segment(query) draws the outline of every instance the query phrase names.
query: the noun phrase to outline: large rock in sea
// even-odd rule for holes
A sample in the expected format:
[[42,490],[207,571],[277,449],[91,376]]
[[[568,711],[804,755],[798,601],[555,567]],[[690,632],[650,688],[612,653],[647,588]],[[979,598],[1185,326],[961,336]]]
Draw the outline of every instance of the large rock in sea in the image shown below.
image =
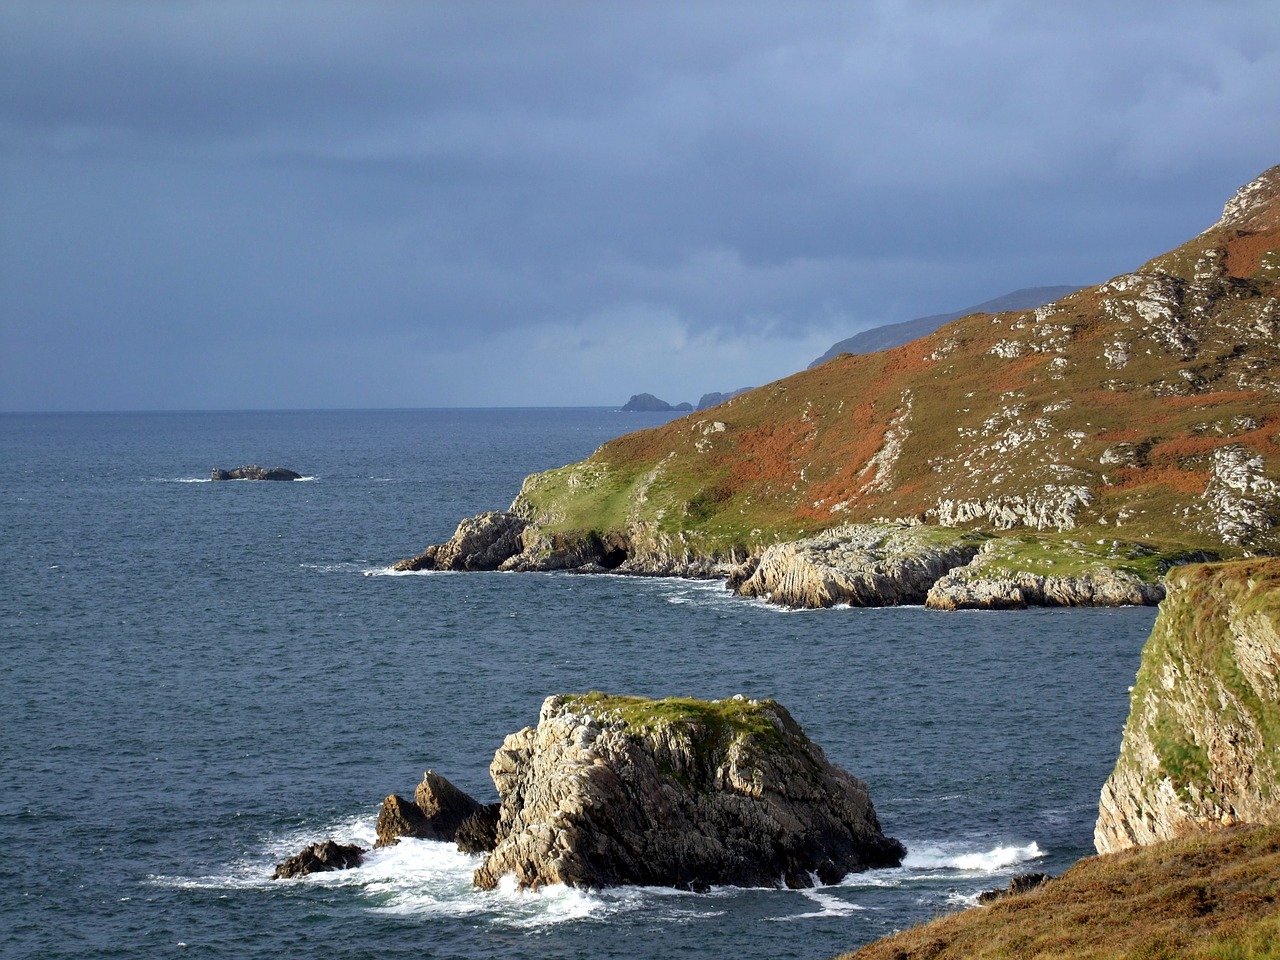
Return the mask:
[[906,848],[882,833],[865,783],[829,763],[781,704],[735,698],[721,701],[655,700],[597,694],[552,696],[544,702],[537,725],[508,736],[490,766],[501,800],[494,849],[474,876],[477,886],[490,890],[508,873],[525,889],[551,884],[591,887],[631,884],[700,889],[713,885],[809,887],[817,881],[832,884],[851,871],[899,865]]
[[1244,823],[1280,823],[1280,559],[1255,559],[1222,564],[1193,565],[1171,570],[1166,577],[1167,594],[1142,656],[1117,765],[1102,790],[1094,843],[1101,853],[1172,839],[1192,832]]
[[280,466],[265,468],[254,464],[229,469],[213,468],[211,472],[211,479],[215,481],[240,480],[292,481],[302,479],[302,475],[294,471]]
[[414,557],[399,561],[392,565],[392,570],[403,571],[437,570],[474,571],[496,570],[503,562],[521,552],[523,545],[522,535],[528,522],[515,514],[490,511],[462,520],[451,538],[443,544],[429,546],[424,552]]

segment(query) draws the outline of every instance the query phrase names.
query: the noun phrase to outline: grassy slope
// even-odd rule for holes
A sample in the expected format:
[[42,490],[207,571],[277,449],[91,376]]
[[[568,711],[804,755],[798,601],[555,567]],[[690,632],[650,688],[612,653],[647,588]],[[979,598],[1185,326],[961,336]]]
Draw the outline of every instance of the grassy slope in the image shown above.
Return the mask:
[[[1217,228],[1141,268],[1146,290],[1093,287],[1059,301],[1054,312],[970,316],[912,344],[877,354],[842,357],[671,423],[610,441],[586,462],[530,478],[523,495],[541,524],[552,531],[644,529],[706,555],[765,544],[852,521],[925,517],[942,500],[988,500],[1028,495],[1052,498],[1064,485],[1086,488],[1095,499],[1075,517],[1082,541],[1110,538],[1155,544],[1162,553],[1222,549],[1203,501],[1214,449],[1234,443],[1264,455],[1266,476],[1280,480],[1280,401],[1277,390],[1280,277],[1280,197],[1272,209],[1250,221],[1250,231]],[[1226,265],[1226,276],[1196,288],[1191,284],[1207,253]],[[1169,318],[1152,314],[1152,295],[1184,299]],[[901,452],[882,470],[875,459],[895,433]],[[1253,549],[1280,548],[1274,535]],[[1120,367],[1114,358],[1118,344],[1129,357]]]
[[1254,960],[1280,956],[1280,825],[1204,834],[1150,847],[1082,860],[1056,880],[1028,893],[926,924],[874,943],[845,957],[860,960],[1010,960],[1029,957],[1080,960],[1096,958]]

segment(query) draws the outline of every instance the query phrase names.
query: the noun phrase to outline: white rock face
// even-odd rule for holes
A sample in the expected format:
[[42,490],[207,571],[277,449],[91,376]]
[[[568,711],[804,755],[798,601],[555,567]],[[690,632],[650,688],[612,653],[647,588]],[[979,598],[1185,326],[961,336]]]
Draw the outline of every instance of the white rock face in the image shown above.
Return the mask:
[[866,524],[838,527],[803,540],[774,545],[765,550],[753,574],[735,588],[740,595],[763,598],[774,604],[799,608],[824,608],[838,605],[877,606],[923,603],[931,586],[950,569],[968,562],[977,552],[977,546],[958,533],[953,540],[939,539],[936,532],[912,525]]
[[1209,523],[1224,542],[1236,545],[1246,545],[1275,525],[1280,508],[1280,484],[1264,476],[1264,457],[1241,446],[1233,444],[1214,450],[1210,479],[1203,496],[1209,513]]
[[1176,568],[1167,575],[1168,595],[1145,648],[1117,766],[1102,789],[1094,844],[1100,853],[1171,839],[1190,832],[1238,823],[1280,823],[1280,627],[1276,614],[1280,592],[1280,561],[1266,560]]

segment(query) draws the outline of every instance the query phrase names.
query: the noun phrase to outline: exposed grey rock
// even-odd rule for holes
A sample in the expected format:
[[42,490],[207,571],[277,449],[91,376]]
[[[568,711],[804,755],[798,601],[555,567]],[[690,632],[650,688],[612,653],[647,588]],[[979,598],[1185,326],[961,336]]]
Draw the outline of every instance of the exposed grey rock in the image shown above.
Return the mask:
[[1280,518],[1280,484],[1266,476],[1264,457],[1240,445],[1232,444],[1214,450],[1209,482],[1203,495],[1208,515],[1208,525],[1224,542],[1238,546],[1252,543],[1275,526]]
[[962,567],[939,579],[928,592],[926,607],[945,610],[974,609],[1021,609],[1030,606],[1065,607],[1108,607],[1157,604],[1165,597],[1163,584],[1148,582],[1125,572],[1100,570],[1078,576],[1045,576],[1025,571],[984,576]]
[[1176,568],[1167,574],[1168,594],[1144,649],[1118,760],[1101,793],[1094,843],[1100,853],[1171,839],[1195,831],[1248,823],[1280,823],[1280,617],[1280,560],[1259,560]]
[[652,701],[591,695],[549,697],[543,705],[538,724],[506,737],[490,768],[502,801],[494,848],[474,878],[479,888],[492,889],[503,875],[512,874],[522,888],[558,883],[585,887],[636,884],[700,889],[717,884],[811,887],[814,873],[824,882],[834,882],[851,871],[899,864],[906,850],[882,833],[864,783],[829,763],[782,706],[770,701]]
[[273,874],[273,879],[288,879],[307,875],[313,873],[355,868],[361,865],[365,850],[357,845],[340,844],[330,839],[312,845],[277,865]]
[[215,481],[240,480],[281,481],[291,481],[303,479],[301,474],[286,468],[278,466],[267,469],[257,465],[247,465],[228,470],[214,467],[211,472],[211,479]]
[[429,547],[421,555],[393,563],[392,569],[399,571],[440,570],[497,570],[502,563],[520,552],[523,547],[522,533],[527,525],[527,520],[512,514],[490,511],[461,521],[452,537],[446,543]]
[[914,526],[885,524],[845,525],[803,540],[775,545],[766,549],[752,573],[733,587],[739,595],[764,598],[773,603],[790,607],[817,608],[837,605],[874,606],[923,603],[933,584],[952,568],[966,564],[978,553],[978,544],[966,534]]
[[989,890],[979,894],[978,902],[983,905],[987,905],[1010,896],[1023,894],[1039,887],[1052,880],[1051,876],[1044,873],[1037,872],[1017,875],[1012,877],[1007,887]]

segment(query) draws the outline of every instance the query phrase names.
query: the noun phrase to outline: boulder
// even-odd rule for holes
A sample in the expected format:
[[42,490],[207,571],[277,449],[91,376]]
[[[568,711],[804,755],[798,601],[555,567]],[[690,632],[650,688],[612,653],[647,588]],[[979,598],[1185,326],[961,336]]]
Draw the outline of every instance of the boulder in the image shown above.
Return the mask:
[[558,884],[592,888],[631,884],[703,889],[710,885],[809,887],[816,881],[832,884],[851,871],[899,865],[905,847],[882,833],[865,783],[831,764],[780,704],[736,697],[722,702],[590,695],[548,697],[537,724],[507,737],[489,768],[501,798],[492,851],[474,876],[478,887],[491,890],[509,873],[523,889]]
[[1053,877],[1044,873],[1037,872],[1017,875],[1012,877],[1007,887],[988,890],[978,895],[978,904],[987,905],[1010,896],[1022,894],[1035,889],[1050,881]]
[[441,775],[429,769],[416,789],[413,802],[395,794],[388,796],[384,801],[377,818],[377,847],[394,845],[402,836],[452,842],[460,826],[480,810],[481,805]]
[[354,868],[361,865],[365,850],[357,845],[340,844],[331,839],[319,843],[313,844],[277,865],[273,874],[273,879],[285,879],[299,877],[318,872],[323,872]]
[[302,475],[289,469],[278,466],[267,469],[257,465],[246,465],[228,470],[214,467],[211,472],[211,479],[215,481],[242,480],[291,481],[302,479]]

